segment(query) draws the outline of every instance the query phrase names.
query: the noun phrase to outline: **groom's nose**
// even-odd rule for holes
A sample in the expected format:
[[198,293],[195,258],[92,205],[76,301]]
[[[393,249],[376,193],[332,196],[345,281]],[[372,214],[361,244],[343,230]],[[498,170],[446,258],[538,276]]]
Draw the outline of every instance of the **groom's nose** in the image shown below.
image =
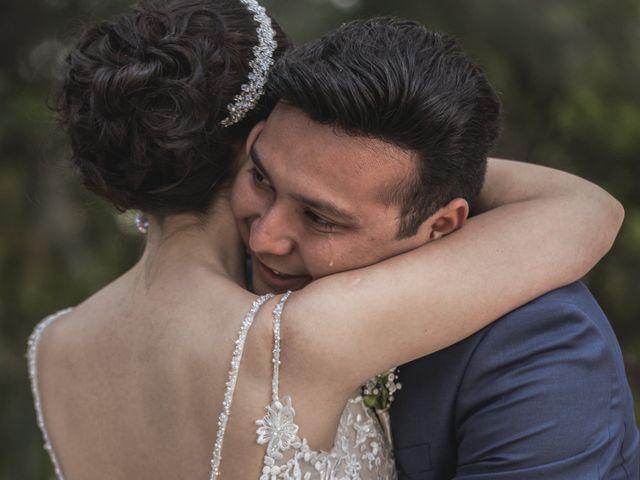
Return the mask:
[[254,219],[250,226],[249,247],[252,252],[258,254],[265,254],[281,256],[287,255],[292,252],[294,243],[290,231],[290,224],[288,224],[285,212],[280,209],[272,207],[264,212],[264,214]]

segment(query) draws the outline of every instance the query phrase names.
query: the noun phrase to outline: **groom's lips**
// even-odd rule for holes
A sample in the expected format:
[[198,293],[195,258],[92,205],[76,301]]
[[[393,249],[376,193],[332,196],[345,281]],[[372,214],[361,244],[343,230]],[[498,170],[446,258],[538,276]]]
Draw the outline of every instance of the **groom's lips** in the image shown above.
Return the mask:
[[258,259],[254,257],[257,266],[258,274],[265,283],[276,293],[281,293],[290,290],[299,290],[311,282],[312,277],[305,275],[290,275],[281,273],[274,270],[264,264]]

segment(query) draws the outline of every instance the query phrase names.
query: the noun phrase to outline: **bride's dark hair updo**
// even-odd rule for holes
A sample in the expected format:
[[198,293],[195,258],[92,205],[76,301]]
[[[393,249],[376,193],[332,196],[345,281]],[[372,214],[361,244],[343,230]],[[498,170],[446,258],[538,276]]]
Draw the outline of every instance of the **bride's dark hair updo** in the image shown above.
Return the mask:
[[[73,159],[88,189],[106,198],[120,210],[135,209],[158,215],[192,211],[205,213],[215,194],[227,183],[234,169],[234,156],[253,124],[267,116],[272,107],[263,100],[244,120],[225,129],[219,124],[227,115],[227,107],[247,81],[254,47],[258,42],[254,15],[238,0],[175,0],[166,2],[142,2],[131,12],[90,26],[82,32],[66,59],[57,109],[63,126],[70,136]],[[276,60],[289,45],[280,27],[272,20],[278,46],[275,55]]]

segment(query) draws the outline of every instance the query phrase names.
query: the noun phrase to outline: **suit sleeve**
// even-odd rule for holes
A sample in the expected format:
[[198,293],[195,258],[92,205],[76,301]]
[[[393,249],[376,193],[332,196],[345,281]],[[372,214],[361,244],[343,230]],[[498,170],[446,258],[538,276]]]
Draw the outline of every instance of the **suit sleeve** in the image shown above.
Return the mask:
[[513,312],[495,323],[478,344],[467,367],[458,393],[455,423],[458,447],[456,480],[545,479],[575,479],[628,478],[622,468],[614,477],[607,474],[611,463],[621,462],[615,458],[622,448],[616,444],[624,435],[611,430],[610,416],[615,414],[615,405],[621,389],[617,359],[607,340],[586,312],[572,303],[548,302],[533,305]]

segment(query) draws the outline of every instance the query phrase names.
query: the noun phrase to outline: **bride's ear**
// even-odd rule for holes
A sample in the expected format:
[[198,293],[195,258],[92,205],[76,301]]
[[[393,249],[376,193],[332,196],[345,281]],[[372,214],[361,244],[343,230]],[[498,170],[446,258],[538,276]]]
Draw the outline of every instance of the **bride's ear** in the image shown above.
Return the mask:
[[461,198],[456,198],[443,207],[434,214],[430,218],[425,224],[429,224],[430,231],[429,234],[429,241],[438,239],[449,234],[463,226],[469,214],[469,205],[467,201]]
[[247,138],[245,145],[245,151],[247,155],[249,155],[254,144],[266,124],[266,120],[262,120],[255,125],[250,132]]

